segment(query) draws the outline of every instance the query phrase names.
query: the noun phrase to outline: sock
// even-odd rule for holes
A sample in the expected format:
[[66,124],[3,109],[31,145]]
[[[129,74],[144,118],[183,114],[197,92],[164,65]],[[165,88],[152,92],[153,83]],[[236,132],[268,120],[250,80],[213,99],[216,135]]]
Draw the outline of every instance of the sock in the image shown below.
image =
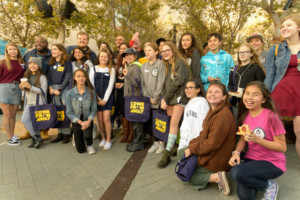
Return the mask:
[[169,132],[167,146],[166,145],[166,150],[169,151],[171,150],[177,138],[177,135],[171,134]]

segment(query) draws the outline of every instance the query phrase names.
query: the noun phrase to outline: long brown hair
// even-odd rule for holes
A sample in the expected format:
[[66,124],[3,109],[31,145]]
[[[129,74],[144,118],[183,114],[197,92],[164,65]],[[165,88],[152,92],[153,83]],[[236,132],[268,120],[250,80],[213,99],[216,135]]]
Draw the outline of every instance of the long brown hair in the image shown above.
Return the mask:
[[[104,48],[99,52],[98,60],[100,59],[100,55],[102,52],[107,54],[109,61],[108,60],[107,66],[109,69],[109,73],[111,73],[111,69],[114,67],[112,55],[109,50],[110,49]],[[99,63],[100,65],[100,60]]]
[[[116,71],[117,73],[122,66],[123,68],[123,58],[121,54],[118,54],[116,64]],[[121,47],[123,45],[124,45],[128,48],[129,48],[129,44],[127,43],[122,43],[118,46]]]
[[93,94],[94,88],[90,81],[88,73],[87,74],[86,70],[80,68],[78,69],[74,72],[73,79],[73,89],[75,85],[76,87],[77,85],[77,81],[75,79],[76,73],[80,72],[79,71],[83,73],[85,77],[86,81],[85,80],[85,85],[87,88],[90,94],[91,100],[92,102],[93,98]]
[[[63,66],[64,66],[67,60],[69,60],[69,56],[65,48],[62,44],[55,44],[51,45],[54,46],[58,48],[62,53],[61,57],[59,61],[59,64]],[[49,63],[49,65],[54,65],[56,61],[56,58],[55,58],[51,56]]]
[[[192,33],[184,33],[181,37],[179,42],[178,49],[180,53],[181,53],[183,57],[187,59],[187,58],[191,58],[194,50],[197,49],[200,53],[199,47],[198,49],[197,43],[195,37]],[[191,46],[187,49],[185,50],[182,46],[182,38],[187,35],[190,36],[191,40]]]
[[168,41],[162,46],[168,46],[171,50],[173,52],[173,56],[170,62],[169,64],[169,62],[165,60],[163,61],[165,66],[165,74],[167,77],[168,71],[168,67],[170,63],[171,65],[171,70],[172,74],[176,74],[175,71],[175,64],[178,58],[179,59],[183,60],[183,63],[184,61],[186,67],[188,68],[190,75],[191,76],[190,68],[189,67],[186,61],[183,57],[179,52],[177,48],[173,42],[169,41]]
[[[249,86],[256,86],[262,93],[265,100],[265,101],[266,102],[262,103],[262,107],[270,110],[274,112],[273,113],[277,114],[278,112],[276,107],[271,97],[271,95],[269,91],[264,84],[260,81],[253,81],[249,83],[248,83],[245,88],[244,91],[242,98],[243,99],[245,92]],[[243,101],[244,100],[241,100],[239,105],[238,114],[238,122],[240,126],[244,121],[247,114],[249,110],[246,107]]]
[[238,66],[237,70],[241,68],[242,64],[242,63],[239,57],[239,49],[244,46],[248,47],[250,51],[251,54],[252,52],[253,56],[251,56],[250,61],[250,63],[254,63],[258,64],[263,70],[263,67],[260,61],[258,56],[255,52],[254,50],[249,43],[245,43],[241,45],[240,46],[238,49],[237,56],[238,62]]
[[23,63],[24,63],[21,52],[20,51],[16,44],[10,43],[8,43],[5,47],[5,59],[4,59],[0,61],[2,65],[3,64],[5,63],[6,66],[9,71],[12,69],[11,62],[10,64],[11,60],[10,57],[8,53],[8,50],[7,50],[9,46],[13,46],[17,48],[18,53],[17,58],[20,64]]
[[[36,73],[36,77],[34,85],[35,86],[39,88],[41,87],[40,82],[40,76],[43,75],[46,77],[46,74],[44,73],[40,67],[38,67],[38,69]],[[27,69],[25,72],[23,77],[28,79],[29,80],[31,79],[29,78],[33,75],[30,69],[29,70],[29,65]]]

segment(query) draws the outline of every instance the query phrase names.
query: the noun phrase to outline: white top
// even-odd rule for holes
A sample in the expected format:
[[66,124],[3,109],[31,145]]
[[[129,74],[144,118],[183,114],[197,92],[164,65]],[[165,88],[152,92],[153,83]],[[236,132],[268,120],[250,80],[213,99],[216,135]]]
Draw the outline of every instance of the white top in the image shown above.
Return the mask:
[[[85,69],[89,74],[89,70],[94,67],[93,66],[93,65],[91,61],[89,60],[88,60],[83,64],[86,64],[88,67],[87,71],[82,64],[80,67],[80,68]],[[72,68],[73,74],[78,68],[77,69],[75,65],[76,61],[73,61],[72,64]]]
[[182,124],[180,128],[180,140],[178,149],[182,149],[183,148],[188,147],[190,141],[195,138],[199,136],[201,131],[202,131],[203,120],[204,120],[209,110],[209,105],[205,98],[201,97],[196,97],[191,100],[188,103],[185,107],[184,114],[184,116]]
[[[105,94],[103,100],[108,101],[109,98],[111,94],[114,87],[115,81],[115,68],[112,68],[111,70],[109,82],[107,90],[106,89]],[[94,88],[95,88],[94,82],[94,78],[95,74],[94,67],[91,67],[89,75],[90,81]],[[95,68],[96,72],[105,73],[109,73],[109,68],[107,67],[103,68],[96,65]],[[102,100],[99,98],[98,98],[98,99]]]

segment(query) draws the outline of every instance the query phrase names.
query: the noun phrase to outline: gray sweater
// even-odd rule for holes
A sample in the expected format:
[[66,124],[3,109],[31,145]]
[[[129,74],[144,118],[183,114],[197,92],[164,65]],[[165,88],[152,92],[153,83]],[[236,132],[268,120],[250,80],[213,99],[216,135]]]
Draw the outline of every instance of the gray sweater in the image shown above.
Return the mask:
[[165,78],[165,68],[163,63],[161,60],[157,59],[153,64],[150,64],[149,61],[143,64],[141,68],[141,73],[142,85],[143,95],[152,98],[155,103],[158,103],[150,106],[153,108],[158,108],[159,106],[159,102],[164,84]]
[[[31,90],[25,90],[25,96],[24,105],[36,105],[36,102],[37,94],[40,94],[39,101],[39,105],[44,104],[45,100],[42,96],[42,94],[41,90],[37,87],[36,87],[31,84],[33,86],[30,89]],[[46,100],[47,98],[47,90],[48,86],[47,83],[47,79],[45,75],[41,75],[40,78],[40,83],[41,87],[43,90],[45,94]]]
[[134,96],[140,96],[139,87],[135,79],[138,79],[141,83],[141,74],[140,67],[136,64],[130,64],[132,65],[128,66],[128,71],[127,76],[124,76],[124,96],[130,96],[132,95],[131,90],[131,86],[133,86],[134,92]]

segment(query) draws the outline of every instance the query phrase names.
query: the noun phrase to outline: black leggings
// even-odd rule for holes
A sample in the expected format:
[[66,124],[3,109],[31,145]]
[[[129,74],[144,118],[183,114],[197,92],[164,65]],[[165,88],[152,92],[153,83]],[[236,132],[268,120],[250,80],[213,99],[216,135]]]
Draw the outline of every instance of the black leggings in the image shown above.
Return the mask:
[[[82,153],[86,151],[86,147],[87,146],[85,145],[89,146],[93,144],[93,139],[92,135],[93,131],[93,124],[91,121],[90,127],[89,127],[83,131],[81,129],[81,125],[80,125],[77,123],[72,123],[72,130],[74,134],[75,143],[77,151],[80,153]],[[84,144],[86,143],[86,145]]]

